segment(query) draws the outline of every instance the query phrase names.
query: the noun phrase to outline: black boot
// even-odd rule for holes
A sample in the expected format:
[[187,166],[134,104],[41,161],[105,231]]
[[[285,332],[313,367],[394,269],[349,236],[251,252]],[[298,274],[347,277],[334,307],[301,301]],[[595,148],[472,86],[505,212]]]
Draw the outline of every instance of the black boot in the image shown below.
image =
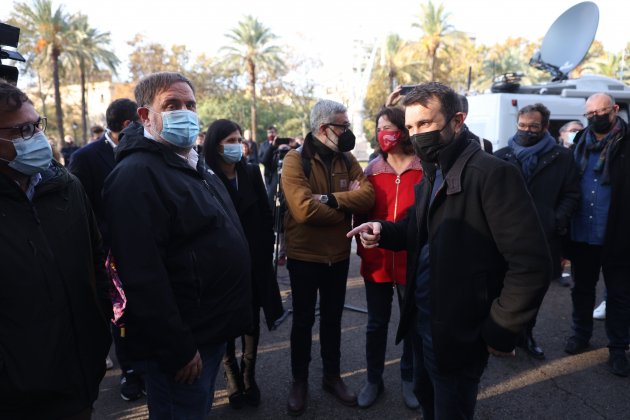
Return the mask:
[[239,368],[238,363],[234,355],[234,345],[232,340],[232,346],[231,350],[229,342],[226,354],[223,360],[224,363],[225,377],[227,384],[226,392],[228,396],[229,404],[233,409],[239,409],[243,407],[245,403],[245,398],[243,392],[244,388],[242,374]]
[[255,370],[257,351],[258,337],[254,335],[245,335],[245,350],[241,364],[241,370],[243,378],[244,389],[243,393],[246,401],[249,405],[256,407],[260,404],[261,399],[260,390],[255,379]]
[[517,345],[522,348],[526,350],[528,354],[535,358],[540,360],[545,359],[545,354],[541,347],[537,344],[535,340],[531,329],[526,329],[523,334]]

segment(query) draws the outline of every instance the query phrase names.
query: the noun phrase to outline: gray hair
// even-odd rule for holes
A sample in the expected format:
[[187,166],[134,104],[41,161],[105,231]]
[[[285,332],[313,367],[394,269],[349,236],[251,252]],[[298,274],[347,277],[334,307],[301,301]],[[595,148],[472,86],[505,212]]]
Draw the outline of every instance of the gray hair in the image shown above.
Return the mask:
[[577,120],[573,120],[575,121],[570,121],[563,125],[559,130],[560,133],[567,131],[568,131],[569,127],[570,126],[574,124],[579,125],[583,128],[584,128],[584,126],[582,122]]
[[311,111],[310,118],[311,130],[313,134],[317,133],[321,125],[332,123],[336,115],[338,114],[347,112],[347,108],[343,105],[337,102],[330,100],[319,100],[313,107]]
[[151,104],[157,94],[169,88],[174,84],[179,82],[183,82],[189,85],[194,94],[195,90],[190,80],[181,74],[176,72],[157,72],[149,75],[141,79],[134,89],[134,93],[138,107],[144,107]]

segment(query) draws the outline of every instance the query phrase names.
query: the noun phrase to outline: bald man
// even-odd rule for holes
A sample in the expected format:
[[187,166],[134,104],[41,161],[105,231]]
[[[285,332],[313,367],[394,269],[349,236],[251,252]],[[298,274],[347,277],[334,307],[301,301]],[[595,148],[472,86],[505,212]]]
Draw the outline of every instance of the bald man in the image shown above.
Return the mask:
[[628,190],[630,183],[630,163],[626,157],[630,155],[630,134],[627,123],[618,116],[619,107],[610,95],[599,93],[590,96],[585,105],[585,116],[588,120],[588,126],[577,134],[574,155],[579,170],[582,196],[580,204],[571,224],[571,257],[575,285],[572,290],[573,314],[573,334],[568,340],[564,351],[570,354],[580,353],[588,348],[593,328],[592,313],[595,301],[595,289],[601,270],[608,290],[607,312],[605,321],[609,352],[608,367],[613,374],[624,377],[630,375],[630,367],[625,353],[629,346],[630,308],[630,248],[627,243],[630,233],[630,197]]

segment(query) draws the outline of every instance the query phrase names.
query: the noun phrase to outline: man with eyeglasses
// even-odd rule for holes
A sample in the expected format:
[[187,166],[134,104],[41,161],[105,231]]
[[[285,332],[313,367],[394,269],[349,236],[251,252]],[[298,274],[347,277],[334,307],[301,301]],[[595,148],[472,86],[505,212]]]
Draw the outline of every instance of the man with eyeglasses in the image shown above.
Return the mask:
[[90,419],[92,405],[98,396],[99,384],[105,373],[105,361],[111,341],[107,321],[111,313],[101,240],[92,210],[80,182],[58,163],[52,160],[52,151],[45,133],[46,118],[39,116],[30,100],[22,91],[0,79],[0,255],[0,319],[0,418],[23,418]]
[[574,156],[579,172],[582,198],[571,224],[571,257],[574,285],[572,290],[573,314],[573,334],[566,343],[565,352],[572,354],[580,353],[588,348],[593,329],[592,313],[595,302],[595,287],[602,271],[607,290],[606,317],[605,321],[609,352],[608,367],[613,374],[624,377],[630,375],[630,367],[625,353],[628,349],[630,321],[630,247],[628,243],[630,236],[630,161],[630,134],[627,123],[618,116],[619,108],[612,97],[604,93],[596,93],[586,100],[584,116],[588,119],[588,127],[577,134]]
[[[561,250],[562,238],[566,236],[571,218],[578,205],[580,192],[577,173],[571,151],[559,145],[548,131],[550,112],[543,104],[537,103],[520,108],[517,117],[516,134],[508,140],[508,146],[495,152],[495,156],[513,164],[519,169],[525,179],[529,193],[533,199],[540,221],[545,232],[552,260],[552,268],[551,279],[556,279],[564,286],[569,286],[568,280],[562,277],[561,262]],[[523,348],[535,359],[545,359],[544,352],[532,335],[537,318],[533,318],[519,339],[517,345]]]
[[300,416],[306,408],[312,335],[318,291],[319,295],[321,357],[323,364],[323,389],[332,394],[344,405],[356,406],[356,393],[347,388],[340,376],[341,342],[341,320],[345,297],[351,242],[344,234],[351,228],[352,213],[365,213],[373,206],[374,190],[354,156],[349,152],[354,148],[355,138],[350,128],[346,107],[339,103],[328,100],[321,100],[315,104],[311,112],[311,130],[300,149],[289,151],[284,159],[281,181],[287,207],[285,215],[285,229],[287,264],[290,276],[293,306],[293,321],[291,333],[291,364],[293,380],[288,399],[288,415]]

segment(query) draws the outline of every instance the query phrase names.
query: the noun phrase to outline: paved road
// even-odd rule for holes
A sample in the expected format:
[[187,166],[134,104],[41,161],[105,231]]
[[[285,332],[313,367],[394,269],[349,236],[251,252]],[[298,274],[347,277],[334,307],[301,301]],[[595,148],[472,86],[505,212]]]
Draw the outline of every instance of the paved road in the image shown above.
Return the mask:
[[[603,322],[596,322],[591,350],[581,355],[569,356],[563,352],[564,342],[569,333],[571,307],[569,289],[554,283],[550,287],[540,312],[535,333],[548,358],[544,361],[535,360],[520,350],[512,360],[492,358],[482,379],[476,413],[477,419],[630,419],[630,378],[618,378],[606,370],[607,348]],[[291,321],[290,317],[275,332],[262,332],[257,379],[262,392],[262,403],[257,409],[249,408],[234,410],[228,406],[225,391],[225,382],[220,372],[217,382],[214,407],[209,417],[233,420],[286,418],[286,398],[290,381],[290,367],[289,336]],[[321,365],[318,336],[314,336],[308,408],[302,419],[422,419],[420,412],[406,409],[400,396],[399,358],[401,349],[393,345],[394,331],[398,321],[398,310],[392,314],[392,319],[384,380],[386,391],[374,406],[366,410],[345,407],[336,402],[333,397],[321,390]],[[345,310],[343,320],[342,351],[342,373],[349,386],[358,391],[366,378],[364,345],[366,314]],[[118,391],[119,370],[113,368],[102,382],[100,397],[95,406],[94,418],[98,420],[117,419],[139,420],[148,418],[145,399],[132,403],[121,401]],[[366,307],[363,282],[358,272],[358,259],[353,255],[349,274],[346,303],[358,307]],[[283,268],[278,277],[286,308],[291,307],[288,274]]]

